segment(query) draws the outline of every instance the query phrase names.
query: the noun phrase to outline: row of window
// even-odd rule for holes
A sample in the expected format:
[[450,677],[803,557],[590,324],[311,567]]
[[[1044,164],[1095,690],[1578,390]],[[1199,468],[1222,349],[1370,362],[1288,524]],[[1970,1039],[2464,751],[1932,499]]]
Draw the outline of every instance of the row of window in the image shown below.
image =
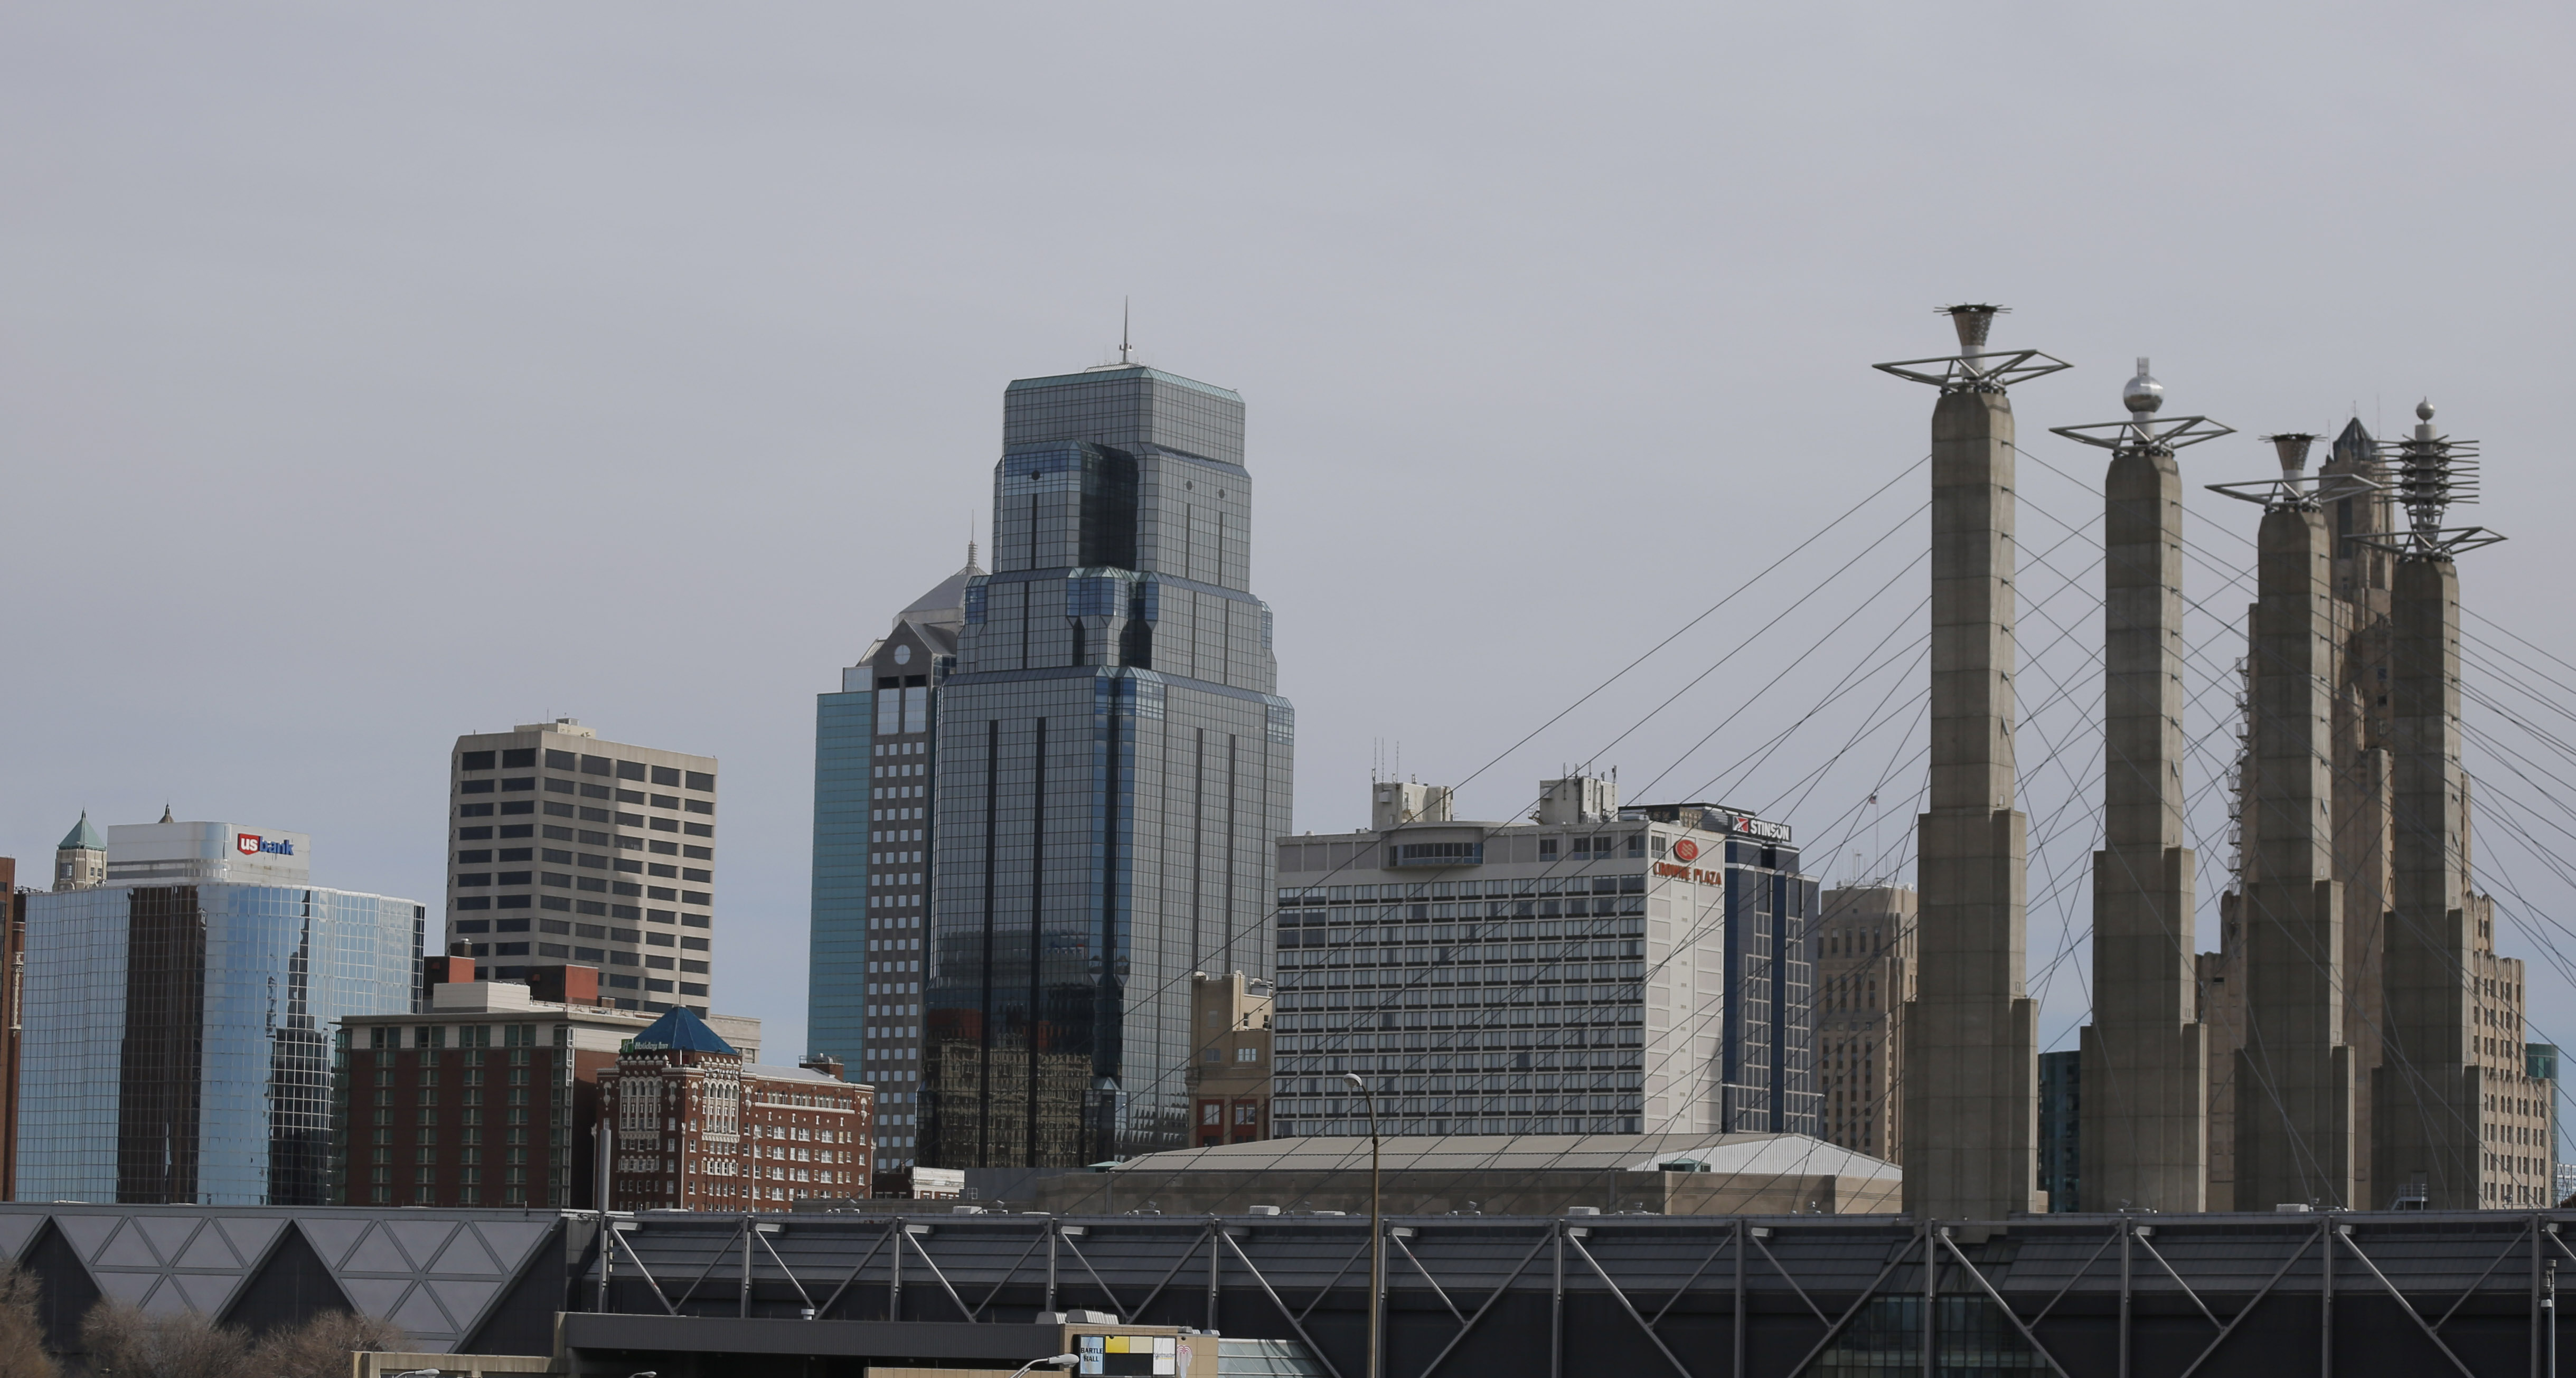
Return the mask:
[[1497,880],[1342,886],[1282,887],[1275,896],[1282,907],[1359,903],[1382,903],[1643,892],[1647,878],[1643,873],[1633,872],[1624,875],[1527,877]]
[[[635,780],[705,792],[715,791],[715,776],[711,773],[689,771],[612,758],[548,749],[543,752],[543,762],[546,768]],[[537,748],[514,748],[497,751],[470,751],[459,753],[458,767],[461,772],[489,771],[494,769],[533,768],[539,763]]]
[[1410,965],[1419,966],[1431,962],[1514,962],[1643,958],[1643,941],[1636,938],[1603,940],[1468,944],[1414,947],[1336,946],[1328,951],[1290,949],[1279,954],[1282,966]]
[[[607,823],[613,820],[631,827],[647,827],[644,815],[614,814],[608,809],[545,801],[541,810],[548,817],[578,818],[584,821]],[[458,817],[465,818],[530,815],[539,812],[538,803],[532,800],[504,800],[497,803],[471,802],[458,804]],[[712,825],[688,824],[685,829],[692,835],[712,838]],[[657,820],[651,825],[661,831],[677,831],[670,820]],[[525,831],[505,832],[502,836],[527,836]]]
[[[621,881],[612,883],[605,879],[585,876],[573,879],[580,890],[703,906],[711,905],[710,893],[636,884]],[[538,908],[560,911],[574,911],[576,902],[565,897],[518,894],[494,897],[474,895],[458,896],[452,901],[451,908],[462,911],[529,908],[534,897]],[[580,901],[578,913],[600,914],[606,906],[590,901]],[[549,885],[558,883],[553,873],[546,873]],[[613,906],[619,909],[629,909],[633,906]]]
[[[711,883],[711,872],[701,869],[606,858],[583,854],[577,858],[577,865],[591,869],[609,869],[705,884]],[[542,885],[563,888],[576,888],[574,876],[551,872],[506,871],[494,873],[459,873],[454,882],[460,888],[479,888],[493,886],[522,886],[540,883],[530,877],[542,874]],[[603,886],[592,878],[583,877],[577,888],[595,891]],[[546,860],[560,864],[575,859],[565,854],[549,853]]]

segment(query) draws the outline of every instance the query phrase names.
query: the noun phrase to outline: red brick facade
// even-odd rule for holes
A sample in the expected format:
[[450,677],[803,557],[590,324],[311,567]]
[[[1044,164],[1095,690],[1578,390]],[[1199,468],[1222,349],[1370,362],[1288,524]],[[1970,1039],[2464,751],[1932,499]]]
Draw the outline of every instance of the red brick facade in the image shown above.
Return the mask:
[[601,1122],[616,1134],[611,1183],[612,1210],[789,1211],[799,1199],[863,1197],[874,1148],[872,1087],[843,1082],[817,1071],[751,1066],[729,1049],[681,1046],[629,1048],[600,1078]]

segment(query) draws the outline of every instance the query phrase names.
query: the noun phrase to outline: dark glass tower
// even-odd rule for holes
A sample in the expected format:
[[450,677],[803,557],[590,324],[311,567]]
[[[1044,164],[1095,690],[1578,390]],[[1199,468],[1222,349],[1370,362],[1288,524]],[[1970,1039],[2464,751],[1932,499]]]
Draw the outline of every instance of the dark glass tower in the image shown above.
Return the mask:
[[1250,480],[1242,464],[1242,400],[1233,392],[1132,365],[1012,382],[1005,394],[1004,453],[995,473],[992,572],[968,580],[957,671],[945,682],[937,729],[922,1163],[951,1167],[1080,1164],[1187,1145],[1190,976],[1194,971],[1270,976],[1271,839],[1289,830],[1294,712],[1275,690],[1269,608],[1248,591]]

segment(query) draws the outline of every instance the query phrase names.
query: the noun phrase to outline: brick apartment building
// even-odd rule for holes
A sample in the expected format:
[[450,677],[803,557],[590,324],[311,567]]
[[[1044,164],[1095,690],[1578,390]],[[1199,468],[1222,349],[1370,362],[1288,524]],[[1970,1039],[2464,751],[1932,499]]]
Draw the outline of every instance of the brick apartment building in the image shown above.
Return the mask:
[[[596,969],[578,966],[532,967],[520,981],[476,981],[471,958],[431,958],[427,1008],[409,1013],[345,1018],[334,1051],[333,1202],[347,1205],[488,1206],[577,1209],[597,1206],[595,1162],[601,1076],[615,1069],[622,1046],[647,1030],[655,1016],[603,1003]],[[761,1025],[754,1019],[714,1015],[714,1023],[756,1055]]]
[[615,1130],[611,1208],[789,1212],[799,1200],[866,1196],[874,1150],[874,1088],[840,1081],[841,1065],[826,1060],[805,1068],[760,1067],[686,1008],[672,1009],[635,1037],[599,1077],[601,1123]]
[[1272,1065],[1272,982],[1235,972],[1217,976],[1199,973],[1192,976],[1192,1030],[1196,1047],[1187,1077],[1193,1109],[1191,1144],[1194,1148],[1269,1138]]

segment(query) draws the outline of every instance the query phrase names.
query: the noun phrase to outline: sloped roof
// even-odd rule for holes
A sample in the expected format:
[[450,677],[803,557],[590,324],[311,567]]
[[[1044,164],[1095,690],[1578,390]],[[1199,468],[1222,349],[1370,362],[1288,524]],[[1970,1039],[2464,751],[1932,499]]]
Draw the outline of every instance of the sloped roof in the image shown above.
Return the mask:
[[630,1046],[637,1051],[669,1051],[702,1052],[740,1056],[739,1051],[714,1032],[705,1022],[685,1007],[677,1007],[665,1013],[632,1039]]
[[74,829],[65,835],[57,849],[82,849],[104,851],[107,845],[104,837],[88,819],[84,810]]
[[[1695,1160],[1712,1172],[1794,1173],[1894,1179],[1902,1174],[1896,1165],[1804,1135],[1764,1133],[1653,1133],[1647,1134],[1390,1136],[1381,1141],[1384,1170],[1595,1171],[1651,1171],[1664,1161]],[[1317,1137],[1266,1140],[1145,1155],[1120,1164],[1116,1171],[1192,1171],[1333,1170],[1368,1166],[1371,1151],[1367,1137]]]
[[903,609],[902,616],[939,620],[938,614],[955,614],[955,620],[963,620],[964,590],[969,577],[985,573],[971,557],[968,563]]

